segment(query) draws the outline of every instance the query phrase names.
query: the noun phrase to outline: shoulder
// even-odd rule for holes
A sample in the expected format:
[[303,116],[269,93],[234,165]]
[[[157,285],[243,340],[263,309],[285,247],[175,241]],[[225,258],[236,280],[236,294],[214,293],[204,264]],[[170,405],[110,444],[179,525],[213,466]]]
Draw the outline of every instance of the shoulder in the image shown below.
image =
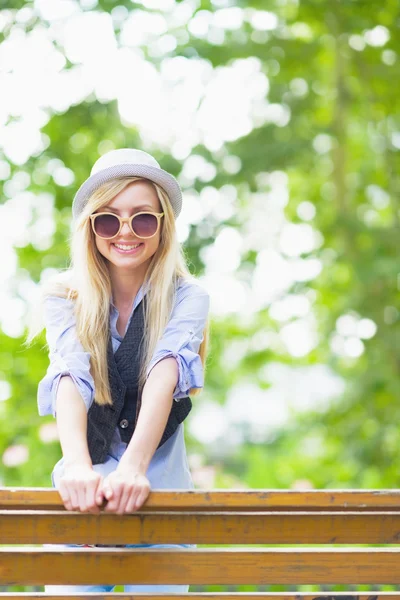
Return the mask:
[[206,320],[209,312],[210,304],[210,300],[209,295],[205,288],[194,278],[181,278],[178,282],[176,289],[175,300],[173,310],[173,315],[178,318],[190,319],[188,318]]
[[47,279],[41,285],[41,293],[44,303],[49,298],[59,298],[71,301],[71,300],[76,298],[77,294],[76,287],[73,282],[73,274],[71,270],[66,270],[54,274]]
[[195,298],[202,299],[205,301],[209,301],[209,295],[207,291],[194,277],[186,278],[180,277],[177,283],[176,292],[176,303],[179,303],[184,300],[188,298]]
[[45,295],[43,302],[43,316],[46,329],[57,327],[68,327],[74,324],[75,320],[75,311],[74,313],[75,302],[65,297],[53,295]]
[[45,295],[43,302],[45,309],[45,311],[50,310],[57,310],[72,311],[74,310],[75,302],[67,297],[52,295]]

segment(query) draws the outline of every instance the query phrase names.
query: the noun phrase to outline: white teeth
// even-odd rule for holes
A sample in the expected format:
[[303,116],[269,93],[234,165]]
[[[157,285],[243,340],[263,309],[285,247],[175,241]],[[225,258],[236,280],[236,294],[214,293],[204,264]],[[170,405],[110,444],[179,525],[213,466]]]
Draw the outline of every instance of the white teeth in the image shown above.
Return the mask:
[[140,246],[140,242],[139,244],[133,245],[128,245],[114,244],[116,247],[122,250],[129,250],[134,249]]

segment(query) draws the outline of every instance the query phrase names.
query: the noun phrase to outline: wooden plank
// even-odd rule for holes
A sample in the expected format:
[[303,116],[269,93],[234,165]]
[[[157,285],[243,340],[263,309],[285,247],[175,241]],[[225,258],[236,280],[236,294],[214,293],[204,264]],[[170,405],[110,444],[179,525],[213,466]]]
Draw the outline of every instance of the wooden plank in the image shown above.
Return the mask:
[[[400,592],[388,592],[372,591],[368,593],[364,592],[360,594],[353,592],[292,593],[280,592],[275,593],[261,592],[231,592],[209,593],[167,594],[135,593],[135,598],[141,598],[144,600],[197,600],[400,600]],[[95,600],[111,600],[115,598],[118,600],[132,600],[132,594],[127,594],[122,592],[98,593],[76,593],[68,595],[59,594],[55,595],[51,594],[30,592],[31,593],[0,593],[0,600],[14,600],[28,598],[31,600],[69,600],[72,598],[79,598]]]
[[346,549],[335,550],[295,549],[276,550],[264,549],[239,550],[235,549],[167,549],[80,549],[70,548],[59,551],[37,548],[0,549],[0,585],[84,584],[210,584],[254,584],[258,585],[281,584],[297,585],[308,584],[400,584],[400,550],[373,548],[352,550]]
[[124,516],[105,513],[97,515],[71,512],[15,511],[0,511],[0,544],[64,544],[68,543],[83,544],[152,544],[156,543],[229,544],[398,544],[400,537],[400,513],[342,513],[338,512],[324,513],[287,513],[275,512],[233,513],[189,512],[177,513],[136,513]]
[[[239,490],[186,491],[178,490],[165,491],[153,490],[141,512],[159,510],[163,511],[170,510],[239,510],[247,512],[254,510],[283,510],[294,509],[304,511],[337,510],[400,511],[400,490],[314,490],[303,492],[292,490],[251,490],[247,491]],[[39,508],[53,510],[63,510],[63,505],[57,490],[46,488],[0,488],[0,509],[14,509]]]

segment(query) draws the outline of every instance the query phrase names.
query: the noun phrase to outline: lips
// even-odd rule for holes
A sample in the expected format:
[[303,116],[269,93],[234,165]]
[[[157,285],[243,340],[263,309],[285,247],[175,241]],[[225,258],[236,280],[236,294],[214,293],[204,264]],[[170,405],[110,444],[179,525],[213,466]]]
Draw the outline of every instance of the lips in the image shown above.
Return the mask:
[[140,246],[140,243],[136,244],[132,244],[130,245],[122,244],[113,244],[118,248],[124,250],[131,250]]
[[112,244],[112,246],[115,250],[117,252],[120,254],[133,254],[138,252],[143,245],[143,243],[135,244],[115,244],[116,243]]

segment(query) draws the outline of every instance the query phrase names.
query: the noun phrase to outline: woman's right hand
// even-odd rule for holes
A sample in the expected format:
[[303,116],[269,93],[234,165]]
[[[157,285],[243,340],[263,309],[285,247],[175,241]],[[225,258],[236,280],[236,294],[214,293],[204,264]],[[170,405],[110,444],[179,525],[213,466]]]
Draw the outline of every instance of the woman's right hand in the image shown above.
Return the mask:
[[65,470],[59,482],[59,492],[66,509],[84,512],[98,513],[104,498],[102,489],[103,477],[98,473],[94,471],[92,467],[86,464],[65,466]]

